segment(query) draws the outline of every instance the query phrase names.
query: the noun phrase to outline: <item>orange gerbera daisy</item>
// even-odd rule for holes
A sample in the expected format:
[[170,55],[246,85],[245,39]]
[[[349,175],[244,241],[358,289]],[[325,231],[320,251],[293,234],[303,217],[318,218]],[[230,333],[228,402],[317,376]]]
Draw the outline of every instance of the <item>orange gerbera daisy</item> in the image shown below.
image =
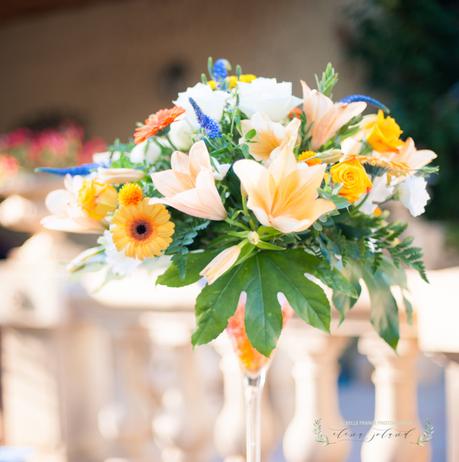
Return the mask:
[[143,125],[139,126],[134,133],[134,140],[136,144],[140,143],[155,135],[166,128],[179,116],[185,112],[185,109],[179,106],[175,106],[168,109],[162,109],[155,113],[150,115],[145,121]]

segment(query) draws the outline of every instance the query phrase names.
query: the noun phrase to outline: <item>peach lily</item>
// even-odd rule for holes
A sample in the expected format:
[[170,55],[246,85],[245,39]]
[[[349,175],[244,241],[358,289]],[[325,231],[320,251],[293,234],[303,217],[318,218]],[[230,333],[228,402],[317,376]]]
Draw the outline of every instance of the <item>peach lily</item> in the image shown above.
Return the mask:
[[324,177],[326,165],[307,166],[304,162],[298,163],[291,147],[285,144],[273,159],[269,166],[264,166],[253,160],[240,160],[235,163],[233,168],[240,180],[242,186],[248,197],[247,205],[253,212],[261,224],[272,227],[284,233],[298,232],[303,231],[310,227],[319,217],[335,208],[333,202],[318,197],[318,189]]
[[391,160],[405,164],[408,166],[411,173],[415,171],[420,169],[428,164],[438,156],[431,150],[417,150],[414,142],[412,138],[408,138],[399,148],[398,153],[393,156]]
[[[257,112],[250,119],[241,121],[241,127],[243,136],[240,142],[249,144],[249,152],[257,161],[267,161],[270,157],[273,151],[285,142],[291,143],[292,148],[296,145],[298,130],[300,123],[299,119],[294,119],[286,126],[276,122],[271,121],[267,115]],[[253,129],[256,131],[256,134],[249,142],[245,141],[245,135]]]
[[307,123],[311,128],[311,150],[317,150],[330,139],[345,125],[353,118],[362,113],[366,107],[366,103],[362,102],[346,103],[335,103],[329,98],[315,89],[310,89],[306,83],[302,81],[304,103],[303,104],[306,117]]
[[188,155],[177,151],[171,155],[171,169],[152,174],[153,185],[165,197],[160,199],[153,199],[150,201],[163,203],[191,216],[213,220],[225,220],[226,212],[215,184],[215,176],[220,172],[214,172],[206,145],[202,140],[192,146]]

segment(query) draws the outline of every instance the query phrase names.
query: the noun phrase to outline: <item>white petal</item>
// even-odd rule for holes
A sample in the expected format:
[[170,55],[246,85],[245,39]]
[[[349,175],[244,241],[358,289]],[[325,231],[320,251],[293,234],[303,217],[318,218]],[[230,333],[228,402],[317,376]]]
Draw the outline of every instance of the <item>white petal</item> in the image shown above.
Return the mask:
[[410,212],[415,217],[420,215],[425,212],[425,207],[430,197],[427,191],[427,182],[424,177],[412,176],[408,178],[397,187],[400,195],[400,199],[403,204]]

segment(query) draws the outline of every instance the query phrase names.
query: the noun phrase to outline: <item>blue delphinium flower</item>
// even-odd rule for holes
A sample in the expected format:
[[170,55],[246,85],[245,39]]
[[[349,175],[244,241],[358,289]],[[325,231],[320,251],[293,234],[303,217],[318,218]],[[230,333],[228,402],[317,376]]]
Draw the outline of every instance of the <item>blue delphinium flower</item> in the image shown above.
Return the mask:
[[38,172],[42,172],[56,175],[60,176],[64,176],[68,174],[72,176],[84,176],[88,175],[93,171],[100,167],[104,167],[104,164],[94,163],[89,163],[87,164],[83,164],[78,166],[65,168],[55,168],[43,167],[35,169]]
[[218,122],[202,112],[202,110],[193,98],[189,98],[190,103],[192,106],[196,115],[198,122],[202,129],[204,129],[207,135],[210,139],[219,138],[222,136],[222,133]]
[[376,99],[366,95],[358,94],[352,94],[354,95],[349,95],[341,99],[339,102],[344,103],[363,102],[381,109],[385,112],[390,113],[390,111],[386,105]]

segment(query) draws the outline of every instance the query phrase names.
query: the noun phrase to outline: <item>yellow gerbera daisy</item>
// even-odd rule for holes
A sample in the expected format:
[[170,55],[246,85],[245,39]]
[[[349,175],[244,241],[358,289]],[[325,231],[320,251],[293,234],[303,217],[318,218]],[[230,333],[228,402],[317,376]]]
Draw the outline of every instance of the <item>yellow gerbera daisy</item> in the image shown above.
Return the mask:
[[143,200],[143,193],[142,189],[138,184],[132,183],[126,183],[120,190],[118,194],[119,204],[124,207],[131,205],[136,205]]
[[170,221],[170,215],[164,205],[160,204],[149,204],[148,199],[144,199],[136,205],[131,205],[121,208],[114,214],[112,222],[112,237],[116,248],[127,256],[141,260],[161,255],[168,247],[172,241],[172,236],[175,228],[174,223]]

